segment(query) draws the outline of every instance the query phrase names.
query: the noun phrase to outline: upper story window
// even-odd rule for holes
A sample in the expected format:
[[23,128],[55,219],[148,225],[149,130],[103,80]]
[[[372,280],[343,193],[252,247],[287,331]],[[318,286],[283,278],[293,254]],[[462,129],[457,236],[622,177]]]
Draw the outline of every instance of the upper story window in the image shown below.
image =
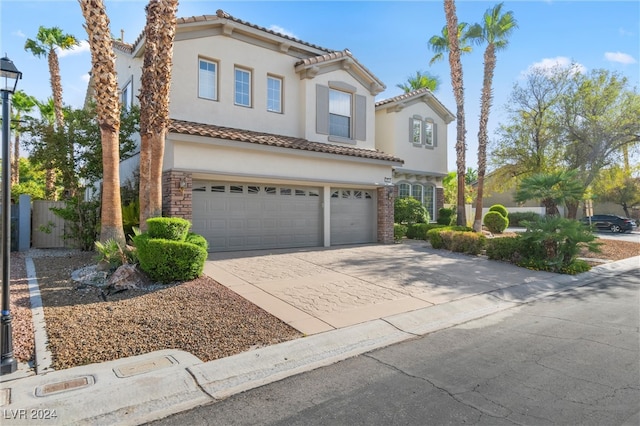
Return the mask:
[[234,104],[242,106],[251,107],[251,72],[245,69],[239,68],[235,68],[235,93]]
[[218,67],[216,62],[200,59],[199,62],[198,89],[198,96],[201,98],[213,100],[217,100],[217,73]]
[[336,90],[330,88],[329,93],[329,135],[345,138],[351,138],[351,94]]
[[338,81],[330,81],[328,86],[316,85],[316,133],[328,135],[328,140],[333,142],[354,143],[358,140],[366,140],[366,119],[367,97],[357,94],[357,88],[346,83]]
[[437,145],[436,136],[436,125],[432,118],[426,118],[424,119],[419,116],[414,116],[409,119],[409,138],[411,143],[417,146],[423,146],[431,148],[435,147]]
[[133,81],[129,81],[122,90],[121,100],[122,102],[122,108],[126,110],[130,109],[133,103]]
[[282,79],[277,77],[271,76],[267,76],[267,111],[273,112],[282,113]]

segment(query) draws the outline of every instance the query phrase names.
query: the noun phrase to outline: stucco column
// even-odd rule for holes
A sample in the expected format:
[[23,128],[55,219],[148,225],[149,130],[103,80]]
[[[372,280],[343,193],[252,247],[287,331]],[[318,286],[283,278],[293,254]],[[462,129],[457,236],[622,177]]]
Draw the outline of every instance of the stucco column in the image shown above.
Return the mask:
[[192,205],[192,177],[191,173],[182,172],[171,170],[163,172],[163,204],[162,206],[163,216],[170,217],[180,217],[191,221],[193,216]]

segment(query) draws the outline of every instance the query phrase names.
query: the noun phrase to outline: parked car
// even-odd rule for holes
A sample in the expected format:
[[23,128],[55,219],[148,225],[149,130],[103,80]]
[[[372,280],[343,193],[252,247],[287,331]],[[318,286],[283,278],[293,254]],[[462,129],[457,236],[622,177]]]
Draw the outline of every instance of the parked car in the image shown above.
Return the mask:
[[607,215],[594,215],[590,217],[584,217],[580,220],[585,224],[594,226],[598,230],[608,230],[615,233],[630,232],[637,226],[632,219],[626,218],[616,215]]

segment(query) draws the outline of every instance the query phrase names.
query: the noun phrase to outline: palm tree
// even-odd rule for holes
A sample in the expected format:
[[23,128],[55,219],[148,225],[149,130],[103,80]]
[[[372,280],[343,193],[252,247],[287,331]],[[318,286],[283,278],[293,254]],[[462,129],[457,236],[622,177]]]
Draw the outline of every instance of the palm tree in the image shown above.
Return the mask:
[[478,137],[478,172],[475,216],[473,226],[475,231],[480,232],[482,228],[483,190],[486,167],[486,152],[488,140],[487,131],[488,121],[493,98],[492,85],[496,63],[496,52],[505,49],[508,44],[508,37],[518,25],[511,10],[502,14],[503,2],[484,12],[481,37],[476,40],[480,42],[486,42],[487,46],[484,53],[484,71]]
[[429,45],[436,54],[430,63],[442,58],[445,51],[449,52],[450,75],[456,104],[457,135],[456,140],[456,159],[458,184],[457,195],[457,224],[466,226],[465,195],[465,174],[466,160],[465,156],[466,150],[465,136],[466,132],[464,106],[464,91],[462,66],[460,58],[462,49],[467,49],[465,29],[466,25],[458,24],[454,0],[444,0],[444,8],[446,19],[446,33],[443,28],[443,37],[435,36],[429,40]]
[[36,106],[37,102],[35,97],[28,95],[23,90],[18,90],[14,95],[11,102],[12,114],[12,118],[16,123],[14,129],[14,133],[15,137],[14,142],[14,149],[11,167],[11,185],[19,184],[19,169],[20,147],[20,134],[22,114],[28,113]]
[[83,15],[85,19],[85,29],[88,35],[92,59],[92,75],[95,80],[94,84],[97,117],[101,134],[103,173],[103,180],[101,210],[101,224],[100,241],[104,243],[109,240],[114,240],[123,247],[126,242],[123,227],[120,190],[119,167],[119,145],[120,111],[119,93],[115,65],[115,60],[109,23],[103,0],[79,0]]
[[436,92],[440,85],[439,77],[434,76],[427,72],[424,72],[417,70],[415,76],[408,76],[406,83],[397,84],[396,87],[400,88],[406,93],[407,93],[424,88],[428,88],[432,92]]
[[162,215],[162,168],[164,153],[164,146],[169,117],[169,102],[173,47],[177,21],[176,16],[178,0],[151,0],[146,8],[147,18],[145,29],[145,48],[141,80],[140,101],[140,131],[141,139],[140,162],[140,224],[141,230],[146,230],[146,219]]
[[546,216],[555,216],[559,215],[558,205],[569,202],[578,202],[583,196],[585,188],[577,177],[577,170],[570,171],[560,171],[547,174],[543,173],[536,174],[523,179],[515,195],[515,201],[520,203],[535,199],[539,200],[544,207]]
[[[430,38],[429,45],[435,54],[430,60],[429,65],[432,65],[437,62],[444,59],[444,53],[449,52],[449,44],[448,29],[446,24],[441,31],[441,35],[435,35]],[[469,27],[469,24],[462,22],[457,25],[457,37],[459,41],[459,48],[461,53],[469,53],[473,51],[472,46],[467,42],[471,39],[477,37],[479,28],[474,26]]]
[[[66,50],[74,47],[79,44],[77,39],[72,34],[64,34],[60,28],[56,27],[47,28],[40,26],[35,40],[31,39],[27,39],[24,47],[26,51],[29,51],[37,57],[47,56],[48,61],[52,91],[54,103],[54,109],[57,127],[61,129],[64,124],[63,106],[62,89],[58,56],[56,49]],[[54,188],[55,170],[52,168],[47,170],[46,177],[46,185],[48,197],[54,194]]]

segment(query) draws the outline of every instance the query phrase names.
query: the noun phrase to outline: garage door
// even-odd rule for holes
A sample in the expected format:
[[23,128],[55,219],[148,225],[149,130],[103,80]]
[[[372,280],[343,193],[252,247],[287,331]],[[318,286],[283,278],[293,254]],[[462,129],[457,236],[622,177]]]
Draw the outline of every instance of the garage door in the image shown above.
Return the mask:
[[375,193],[373,190],[357,189],[332,189],[331,196],[331,245],[342,244],[354,244],[375,242],[377,239],[377,204],[375,198]]
[[316,188],[239,183],[203,182],[193,181],[193,231],[204,236],[209,241],[210,251],[224,251],[317,246],[321,245],[322,215],[320,189]]

